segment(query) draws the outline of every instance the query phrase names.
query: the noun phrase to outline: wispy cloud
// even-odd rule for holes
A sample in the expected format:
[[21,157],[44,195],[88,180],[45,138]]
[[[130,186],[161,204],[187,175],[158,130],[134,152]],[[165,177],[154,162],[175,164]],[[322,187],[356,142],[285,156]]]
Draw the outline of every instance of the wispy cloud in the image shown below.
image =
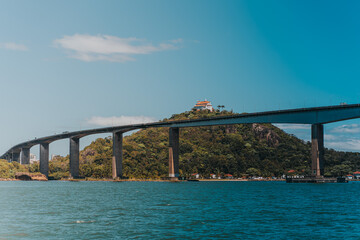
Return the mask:
[[8,42],[4,43],[0,43],[0,48],[9,49],[7,50],[23,51],[27,51],[28,49],[25,45],[21,44],[19,44],[12,42]]
[[330,134],[324,134],[324,139],[327,141],[333,141],[339,139],[335,136]]
[[54,41],[55,46],[63,48],[69,51],[69,57],[88,62],[97,61],[124,62],[135,60],[134,55],[148,54],[161,51],[178,49],[183,41],[182,39],[171,40],[155,45],[143,39],[133,38],[120,38],[115,36],[103,35],[96,35],[76,34],[71,36],[65,36]]
[[335,128],[331,130],[331,132],[338,133],[360,133],[360,125],[358,124],[351,124],[347,125],[343,125],[336,127]]
[[286,129],[295,130],[308,130],[312,127],[310,125],[306,124],[273,124],[277,127],[281,129],[285,129],[288,130]]
[[360,151],[360,140],[358,139],[349,139],[351,140],[340,141],[336,141],[327,143],[326,146],[334,149],[346,151]]
[[103,117],[95,116],[88,119],[87,118],[86,123],[91,125],[104,126],[118,126],[130,124],[136,124],[143,123],[154,122],[157,120],[153,118],[145,116],[123,116],[115,117],[117,116],[109,117]]

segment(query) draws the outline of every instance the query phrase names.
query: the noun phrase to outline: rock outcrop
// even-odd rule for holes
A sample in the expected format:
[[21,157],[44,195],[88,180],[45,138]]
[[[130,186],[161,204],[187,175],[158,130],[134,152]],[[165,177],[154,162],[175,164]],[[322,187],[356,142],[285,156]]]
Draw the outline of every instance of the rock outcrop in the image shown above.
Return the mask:
[[252,128],[255,133],[255,135],[261,139],[266,139],[267,142],[269,146],[276,146],[279,144],[280,138],[280,137],[276,132],[269,128],[265,126],[260,124],[254,123],[253,125],[252,123]]
[[15,178],[19,180],[28,181],[34,180],[37,181],[48,181],[48,179],[44,174],[38,173],[19,172],[15,174]]

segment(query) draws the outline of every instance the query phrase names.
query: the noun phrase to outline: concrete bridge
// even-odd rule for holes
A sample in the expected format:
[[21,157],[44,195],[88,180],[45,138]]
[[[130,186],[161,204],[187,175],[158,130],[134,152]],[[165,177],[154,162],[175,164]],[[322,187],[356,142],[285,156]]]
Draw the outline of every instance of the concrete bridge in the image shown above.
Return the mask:
[[70,174],[72,178],[79,178],[79,142],[82,137],[94,134],[109,133],[113,133],[113,145],[112,174],[113,178],[122,178],[122,169],[123,151],[122,147],[123,139],[123,133],[133,130],[151,128],[164,127],[169,128],[169,178],[175,178],[179,176],[179,128],[192,127],[239,124],[248,123],[277,123],[300,124],[311,124],[312,153],[311,151],[312,165],[311,167],[313,176],[319,177],[324,174],[324,135],[323,124],[352,119],[356,118],[360,118],[360,104],[353,104],[349,105],[340,105],[323,107],[305,108],[264,112],[239,114],[231,116],[214,117],[202,119],[174,121],[127,125],[70,132],[44,137],[28,141],[15,145],[0,157],[9,161],[16,161],[22,164],[29,164],[30,156],[30,148],[35,145],[40,145],[40,172],[48,176],[49,160],[49,144],[55,141],[63,139],[69,139],[70,167]]

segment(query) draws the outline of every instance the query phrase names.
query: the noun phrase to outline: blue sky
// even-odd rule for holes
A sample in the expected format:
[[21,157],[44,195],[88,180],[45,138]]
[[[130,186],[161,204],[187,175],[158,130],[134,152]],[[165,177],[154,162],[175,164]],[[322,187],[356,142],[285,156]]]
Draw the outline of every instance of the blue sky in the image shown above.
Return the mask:
[[[241,0],[231,1],[191,0],[155,1],[151,0],[113,1],[109,0],[41,1],[12,0],[2,2],[0,10],[0,68],[1,98],[0,151],[4,152],[13,145],[26,140],[62,132],[118,124],[158,120],[191,109],[197,100],[209,99],[215,106],[220,104],[237,112],[250,112],[303,107],[335,105],[341,102],[360,103],[360,74],[359,15],[360,5],[358,1],[333,1]],[[359,119],[340,123],[326,125],[326,146],[341,150],[360,151],[360,124]],[[306,140],[310,139],[309,126],[294,126],[280,125],[283,129]],[[50,153],[66,155],[68,151],[68,140],[51,143]],[[85,146],[99,135],[81,139],[81,147]],[[33,147],[30,151],[38,155],[38,147]]]

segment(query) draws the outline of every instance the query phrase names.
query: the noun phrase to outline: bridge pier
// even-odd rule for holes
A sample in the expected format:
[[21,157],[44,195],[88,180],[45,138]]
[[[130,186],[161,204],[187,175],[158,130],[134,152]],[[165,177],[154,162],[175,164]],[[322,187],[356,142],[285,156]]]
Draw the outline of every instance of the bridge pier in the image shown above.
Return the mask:
[[123,133],[121,132],[113,132],[113,148],[112,167],[112,177],[113,179],[118,178],[122,178],[122,170],[123,150]]
[[48,177],[49,163],[49,143],[41,143],[40,146],[40,151],[39,155],[40,159],[40,173],[44,174],[47,178]]
[[12,152],[11,161],[19,162],[20,164],[20,152]]
[[73,178],[79,178],[79,138],[77,137],[71,137],[70,140],[70,177]]
[[312,175],[318,177],[323,176],[324,174],[324,134],[323,125],[321,124],[312,124],[311,128],[312,150],[311,156],[312,158]]
[[29,164],[30,164],[30,148],[21,148],[21,157],[20,162],[22,165]]
[[179,128],[170,128],[169,131],[169,177],[172,178],[178,178],[179,176]]

